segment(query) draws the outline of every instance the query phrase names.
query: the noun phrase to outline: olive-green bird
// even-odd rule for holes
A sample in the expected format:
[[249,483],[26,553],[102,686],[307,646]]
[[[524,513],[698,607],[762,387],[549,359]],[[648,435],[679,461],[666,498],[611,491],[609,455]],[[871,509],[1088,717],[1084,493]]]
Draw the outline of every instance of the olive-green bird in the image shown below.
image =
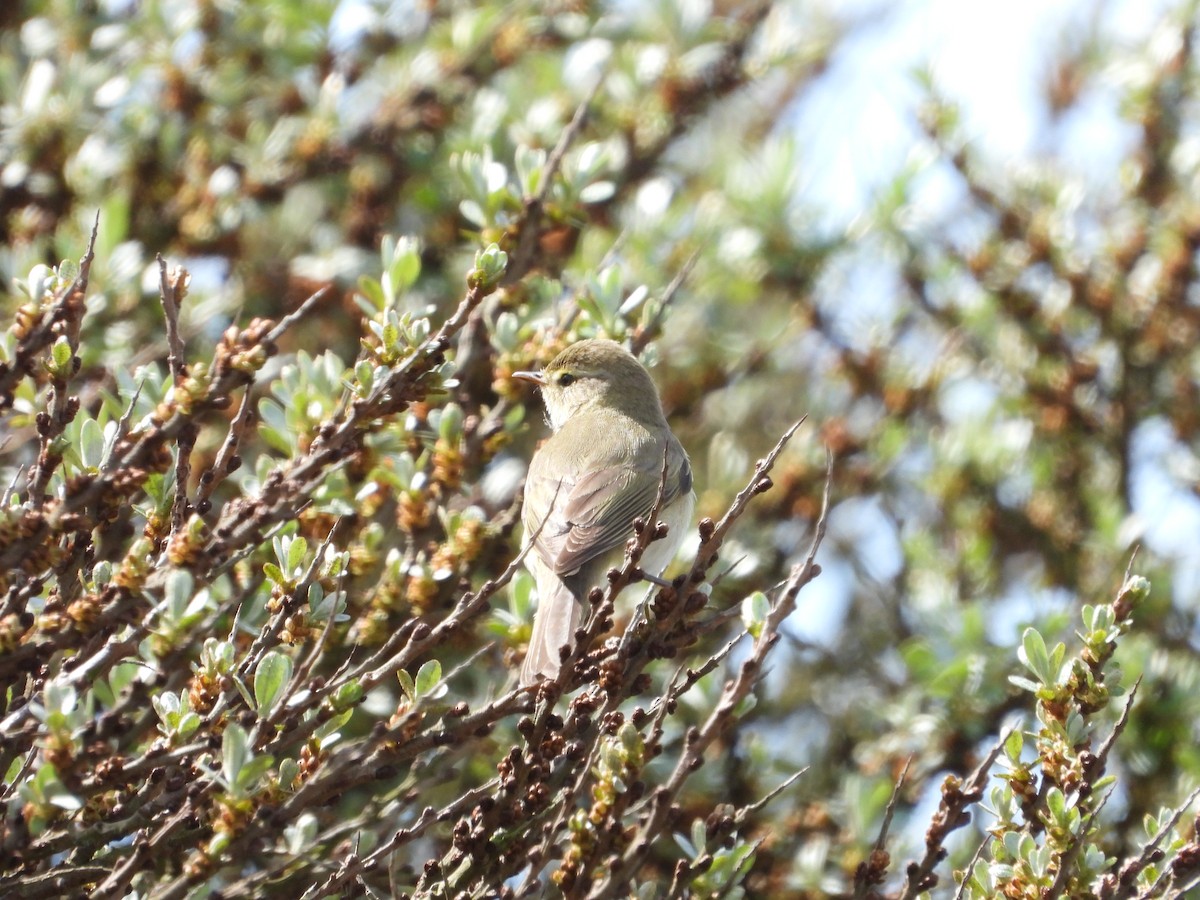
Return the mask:
[[644,572],[658,577],[673,558],[689,524],[695,503],[689,457],[667,424],[655,386],[644,366],[618,343],[606,340],[583,340],[565,350],[540,372],[516,372],[514,377],[539,384],[553,435],[533,455],[526,482],[523,521],[527,540],[542,527],[524,561],[536,579],[539,602],[520,681],[525,685],[559,676],[562,648],[573,646],[590,588],[604,585],[607,571],[621,564],[635,517],[649,518],[660,484],[665,452],[667,466],[664,500],[658,519],[669,527],[668,537],[650,544],[639,565]]

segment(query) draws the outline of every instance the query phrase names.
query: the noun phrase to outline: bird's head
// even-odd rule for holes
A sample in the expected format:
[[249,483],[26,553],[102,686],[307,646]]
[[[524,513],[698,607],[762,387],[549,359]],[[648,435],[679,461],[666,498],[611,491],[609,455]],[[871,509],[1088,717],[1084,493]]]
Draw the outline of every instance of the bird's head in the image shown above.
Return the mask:
[[573,416],[584,410],[611,409],[647,424],[663,423],[664,419],[657,391],[647,371],[637,359],[619,344],[611,340],[589,339],[574,344],[563,351],[539,372],[526,371],[513,373],[513,377],[539,384],[552,430],[557,431]]

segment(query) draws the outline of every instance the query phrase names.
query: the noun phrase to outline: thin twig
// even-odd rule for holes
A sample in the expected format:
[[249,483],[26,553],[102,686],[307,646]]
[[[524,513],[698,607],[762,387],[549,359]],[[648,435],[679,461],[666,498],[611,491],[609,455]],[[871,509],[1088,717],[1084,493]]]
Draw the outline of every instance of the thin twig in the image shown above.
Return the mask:
[[887,837],[899,797],[913,759],[909,756],[894,786],[884,814],[879,833],[868,859],[858,865],[855,873],[853,897],[857,900],[863,900],[871,888],[884,880],[890,860],[886,850]]
[[651,318],[636,329],[630,340],[630,351],[638,357],[660,330],[668,308],[674,297],[692,271],[699,257],[699,250],[694,250],[665,289],[658,306]]
[[433,807],[426,807],[413,825],[396,830],[390,838],[365,857],[358,857],[356,853],[344,860],[339,869],[321,884],[311,886],[302,896],[301,900],[311,900],[311,898],[329,896],[335,893],[354,876],[363,871],[374,867],[401,846],[420,836],[431,826],[440,821],[446,821],[470,808],[497,787],[498,779],[492,780],[465,793],[440,810],[435,811]]
[[991,839],[991,835],[985,835],[983,839],[978,845],[974,854],[964,873],[963,877],[959,884],[954,900],[962,900],[966,895],[966,891],[973,873],[975,866],[982,856],[986,847]]
[[949,833],[966,824],[969,820],[966,808],[981,798],[989,777],[988,773],[1016,726],[1012,726],[1004,732],[985,758],[961,785],[953,783],[950,776],[943,787],[943,796],[926,837],[926,853],[920,861],[910,863],[906,870],[907,878],[900,900],[911,900],[928,890],[936,880],[933,876],[933,871],[945,855],[944,840]]
[[[182,391],[187,375],[184,344],[179,328],[179,318],[182,300],[186,295],[187,284],[189,276],[186,269],[178,267],[168,270],[167,262],[159,253],[157,257],[160,279],[160,301],[164,311],[168,348],[168,363],[175,391]],[[176,448],[175,473],[175,494],[171,509],[169,542],[183,529],[185,520],[191,508],[187,495],[187,490],[190,473],[190,454],[195,442],[196,432],[195,426],[190,423],[180,431]]]
[[283,317],[266,333],[265,340],[272,343],[277,341],[296,323],[302,319],[323,299],[329,294],[332,289],[328,284],[309,296],[294,310]]
[[232,421],[216,457],[208,471],[212,475],[206,478],[202,476],[197,499],[198,506],[209,498],[224,478],[235,470],[234,460],[240,443],[253,417],[254,413],[250,390],[248,388],[243,394],[239,408]]
[[509,285],[521,279],[528,270],[539,235],[539,228],[546,200],[566,153],[583,128],[589,107],[596,96],[604,80],[601,75],[594,83],[576,109],[571,120],[561,133],[541,172],[541,182],[535,195],[525,198],[525,207],[519,242],[512,255],[509,267],[501,281],[501,285]]
[[[1099,892],[1100,900],[1112,900],[1123,895],[1116,890],[1122,887],[1134,888],[1137,876],[1159,856],[1159,848],[1164,839],[1169,838],[1184,815],[1200,796],[1200,788],[1196,788],[1185,801],[1174,809],[1170,818],[1162,826],[1150,841],[1143,847],[1142,852],[1136,860],[1132,860],[1122,867],[1117,880],[1111,887],[1106,883]],[[1165,868],[1145,895],[1151,898],[1160,887],[1159,883],[1170,871],[1169,866]]]
[[810,767],[806,766],[795,772],[776,787],[770,791],[757,801],[738,810],[734,820],[739,824],[743,823],[750,813],[758,812],[784,791],[791,787],[801,777],[809,771]]
[[[717,704],[701,727],[689,729],[677,764],[665,783],[652,793],[647,811],[623,854],[590,889],[588,896],[592,900],[608,896],[619,886],[624,884],[650,851],[652,840],[661,830],[676,798],[689,778],[703,763],[703,754],[713,741],[733,723],[738,706],[758,681],[766,656],[777,643],[777,632],[784,619],[793,611],[799,591],[820,573],[815,558],[825,534],[833,479],[833,457],[828,453],[826,479],[821,510],[809,551],[804,561],[794,566],[782,596],[768,614],[749,657],[742,662],[735,678],[727,683]],[[745,508],[751,497],[769,488],[767,473],[800,423],[787,431],[766,459],[759,463],[747,489],[739,494],[730,510],[709,536],[709,540],[724,533],[732,523],[731,512]],[[702,571],[699,559],[693,572]]]
[[11,479],[0,497],[0,512],[7,510],[19,479],[26,469],[25,465],[21,463],[15,470]]
[[186,376],[185,347],[179,328],[179,318],[189,276],[186,269],[178,266],[169,271],[166,259],[160,254],[156,255],[159,271],[160,301],[164,311],[168,348],[168,363],[173,382],[178,387]]

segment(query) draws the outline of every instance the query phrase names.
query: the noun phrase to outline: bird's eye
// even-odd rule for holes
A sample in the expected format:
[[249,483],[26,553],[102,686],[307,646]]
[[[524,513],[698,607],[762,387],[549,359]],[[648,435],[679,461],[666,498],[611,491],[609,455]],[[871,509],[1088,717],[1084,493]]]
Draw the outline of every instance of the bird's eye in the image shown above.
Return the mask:
[[556,380],[559,386],[566,387],[570,385],[576,381],[576,377],[570,373],[564,372],[559,375]]

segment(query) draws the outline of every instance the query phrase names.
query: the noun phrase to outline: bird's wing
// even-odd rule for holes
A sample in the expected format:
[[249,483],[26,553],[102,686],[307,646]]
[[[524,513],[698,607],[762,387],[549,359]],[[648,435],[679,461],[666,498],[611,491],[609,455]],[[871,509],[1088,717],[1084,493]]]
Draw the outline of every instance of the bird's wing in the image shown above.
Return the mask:
[[[545,517],[546,522],[533,549],[561,578],[573,574],[588,562],[613,550],[630,537],[632,522],[637,516],[647,516],[653,507],[661,475],[661,462],[652,469],[615,465],[569,475],[543,486],[537,493],[543,497],[554,497],[548,510],[527,509],[526,526],[536,528]],[[663,506],[668,505],[680,495],[691,490],[692,478],[686,454],[672,441]]]

